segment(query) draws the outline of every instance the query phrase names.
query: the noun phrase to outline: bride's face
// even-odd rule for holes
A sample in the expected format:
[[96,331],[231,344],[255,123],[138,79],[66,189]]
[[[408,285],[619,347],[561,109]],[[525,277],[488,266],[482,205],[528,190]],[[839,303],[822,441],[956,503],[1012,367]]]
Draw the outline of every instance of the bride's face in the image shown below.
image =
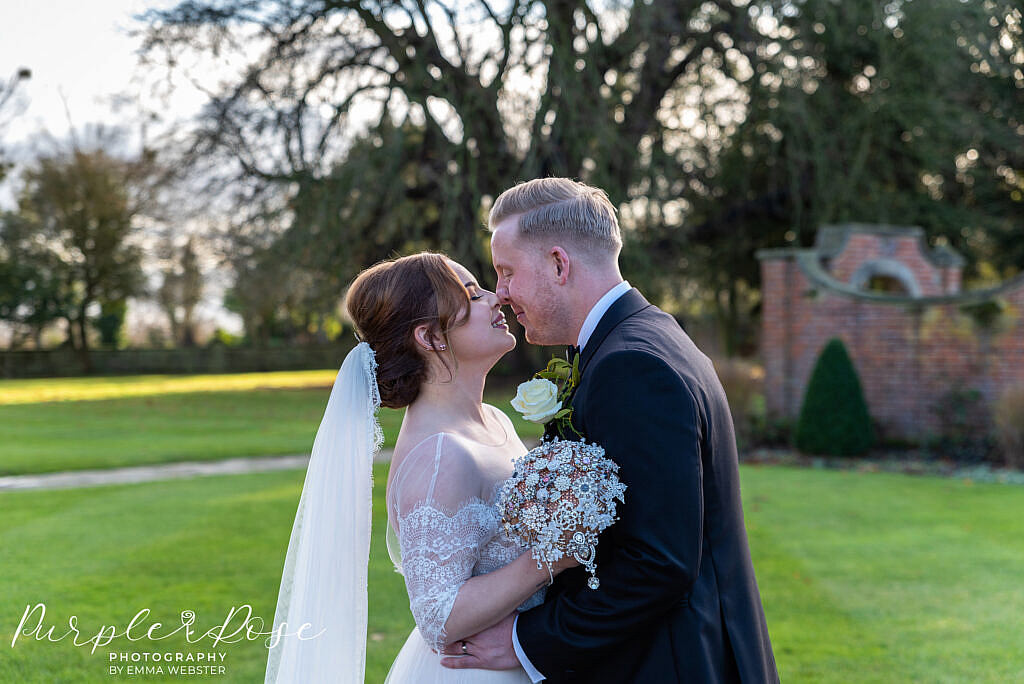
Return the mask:
[[457,262],[449,261],[450,265],[467,291],[470,299],[468,314],[462,323],[449,331],[449,339],[457,359],[461,362],[471,362],[477,360],[493,362],[515,347],[516,339],[509,331],[496,294],[483,288],[472,274]]

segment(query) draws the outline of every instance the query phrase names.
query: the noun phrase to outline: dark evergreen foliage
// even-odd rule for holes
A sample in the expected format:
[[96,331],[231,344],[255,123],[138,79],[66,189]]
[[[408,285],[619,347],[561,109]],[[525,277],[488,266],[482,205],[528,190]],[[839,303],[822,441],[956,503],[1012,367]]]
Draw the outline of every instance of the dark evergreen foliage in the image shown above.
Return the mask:
[[871,447],[873,440],[873,430],[858,375],[841,339],[833,338],[825,347],[815,366],[805,396],[796,432],[796,445],[802,452],[826,455],[847,456],[858,456],[863,454]]

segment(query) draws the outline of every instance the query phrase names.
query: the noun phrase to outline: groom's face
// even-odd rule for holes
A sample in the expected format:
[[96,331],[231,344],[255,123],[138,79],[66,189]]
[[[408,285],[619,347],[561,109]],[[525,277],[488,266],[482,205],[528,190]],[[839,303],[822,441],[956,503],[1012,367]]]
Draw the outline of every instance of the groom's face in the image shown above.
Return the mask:
[[494,226],[491,243],[492,260],[497,276],[496,293],[501,303],[511,308],[513,314],[524,328],[526,340],[532,344],[541,345],[574,344],[575,340],[565,341],[565,326],[560,323],[562,318],[555,268],[546,255],[543,248],[533,243],[523,241],[518,234],[518,215],[513,215]]

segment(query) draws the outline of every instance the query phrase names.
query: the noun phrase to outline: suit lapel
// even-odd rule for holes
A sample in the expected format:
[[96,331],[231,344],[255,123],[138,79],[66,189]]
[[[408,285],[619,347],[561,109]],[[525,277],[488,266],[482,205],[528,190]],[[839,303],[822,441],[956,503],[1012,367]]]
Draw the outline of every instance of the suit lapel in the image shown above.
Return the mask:
[[[602,317],[583,349],[580,355],[579,369],[582,376],[587,366],[597,350],[609,335],[622,321],[644,309],[651,306],[638,290],[634,288],[624,294],[612,304]],[[545,438],[559,436],[563,439],[573,439],[575,436],[559,435],[555,429],[553,420],[545,426]],[[574,391],[569,400],[569,405],[575,409],[578,392]],[[579,430],[579,425],[574,419],[573,424]]]
[[612,304],[599,321],[597,326],[581,352],[580,363],[580,373],[583,374],[587,366],[597,350],[611,331],[627,318],[644,309],[651,306],[637,289],[633,288],[624,294]]

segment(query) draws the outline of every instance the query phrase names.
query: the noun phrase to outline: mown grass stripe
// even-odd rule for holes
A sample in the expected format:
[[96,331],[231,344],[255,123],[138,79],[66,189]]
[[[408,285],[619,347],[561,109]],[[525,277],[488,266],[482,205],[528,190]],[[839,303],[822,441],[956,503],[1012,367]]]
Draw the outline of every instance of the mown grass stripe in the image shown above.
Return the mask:
[[332,386],[339,369],[320,370],[253,373],[194,375],[149,375],[0,380],[0,405],[14,405],[53,402],[103,400],[107,399],[204,392],[219,392],[264,389],[294,389]]

